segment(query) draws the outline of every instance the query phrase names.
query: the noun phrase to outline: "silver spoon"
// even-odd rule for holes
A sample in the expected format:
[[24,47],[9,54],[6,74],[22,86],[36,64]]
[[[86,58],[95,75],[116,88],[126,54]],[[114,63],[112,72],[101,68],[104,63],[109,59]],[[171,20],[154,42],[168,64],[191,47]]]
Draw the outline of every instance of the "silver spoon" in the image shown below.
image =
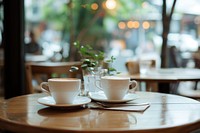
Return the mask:
[[105,107],[113,107],[126,106],[140,106],[149,105],[149,103],[114,103],[116,104],[112,103],[108,103],[96,102],[97,104],[102,106]]

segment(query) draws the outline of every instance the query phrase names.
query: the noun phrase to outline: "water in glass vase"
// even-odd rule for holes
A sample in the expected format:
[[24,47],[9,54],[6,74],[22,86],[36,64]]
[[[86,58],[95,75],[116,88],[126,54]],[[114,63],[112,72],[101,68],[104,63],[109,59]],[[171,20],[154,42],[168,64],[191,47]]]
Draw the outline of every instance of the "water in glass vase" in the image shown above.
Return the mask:
[[86,94],[89,92],[98,92],[99,90],[96,86],[96,80],[99,80],[100,77],[97,75],[92,75],[88,74],[90,75],[84,75],[84,90]]

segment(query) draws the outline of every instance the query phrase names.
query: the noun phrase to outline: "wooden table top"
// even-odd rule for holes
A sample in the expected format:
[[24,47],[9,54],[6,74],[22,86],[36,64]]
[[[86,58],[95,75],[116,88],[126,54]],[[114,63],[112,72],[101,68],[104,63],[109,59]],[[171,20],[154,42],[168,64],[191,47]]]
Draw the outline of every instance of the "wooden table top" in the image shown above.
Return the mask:
[[44,55],[40,55],[30,54],[26,54],[25,57],[25,61],[28,62],[44,62],[49,60],[49,57],[48,57]]
[[190,68],[166,68],[164,69],[152,69],[146,74],[137,74],[131,75],[127,73],[122,73],[121,76],[129,76],[131,79],[139,81],[144,81],[149,82],[147,81],[156,82],[168,82],[191,81],[199,81],[200,79],[200,69]]
[[37,101],[38,98],[45,96],[44,94],[33,94],[16,97],[5,101],[0,103],[0,128],[16,132],[39,133],[64,133],[68,132],[72,133],[83,132],[107,132],[120,133],[131,132],[135,131],[139,133],[153,133],[158,132],[167,133],[175,133],[179,132],[184,133],[200,128],[200,102],[187,98],[179,96],[167,94],[148,92],[135,92],[140,98],[136,99],[135,102],[150,102],[150,107],[143,112],[114,111],[107,110],[93,109],[83,108],[81,107],[73,109],[66,108],[64,109],[55,109],[39,104]]

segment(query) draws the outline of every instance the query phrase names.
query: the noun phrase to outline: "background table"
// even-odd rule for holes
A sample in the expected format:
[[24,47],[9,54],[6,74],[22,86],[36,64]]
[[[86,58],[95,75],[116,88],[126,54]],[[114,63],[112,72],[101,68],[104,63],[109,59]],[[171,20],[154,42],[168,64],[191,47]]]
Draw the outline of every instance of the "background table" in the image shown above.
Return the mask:
[[[148,73],[146,74],[142,74],[138,73],[138,74],[131,75],[127,73],[123,73],[119,76],[127,76],[134,80],[142,82],[146,82],[147,84],[156,83],[162,83],[160,87],[159,88],[161,92],[164,92],[169,93],[170,83],[178,83],[184,81],[200,81],[200,69],[190,68],[166,68],[164,69],[150,69]],[[149,88],[149,86],[146,87]],[[162,85],[163,84],[165,85]]]
[[147,71],[147,74],[139,74],[130,75],[125,73],[124,75],[123,73],[120,75],[124,76],[128,76],[135,80],[140,81],[148,81],[165,82],[169,82],[186,81],[199,81],[200,79],[200,69],[190,68],[166,68],[164,69],[150,69],[148,73]]
[[25,57],[25,61],[28,62],[45,62],[49,60],[49,57],[48,57],[44,55],[38,55],[30,54],[26,54]]
[[153,133],[158,132],[167,133],[175,133],[179,132],[184,133],[200,128],[200,102],[187,98],[179,96],[167,94],[148,92],[138,92],[136,93],[140,98],[134,101],[139,102],[148,102],[151,104],[149,108],[143,112],[110,111],[108,110],[86,109],[82,108],[70,109],[53,109],[37,103],[37,99],[44,96],[44,94],[36,94],[26,95],[18,97],[13,98],[4,102],[0,104],[0,128],[16,132],[39,133],[58,133],[71,132],[69,133],[78,132],[104,132],[123,133],[135,131],[138,133]]

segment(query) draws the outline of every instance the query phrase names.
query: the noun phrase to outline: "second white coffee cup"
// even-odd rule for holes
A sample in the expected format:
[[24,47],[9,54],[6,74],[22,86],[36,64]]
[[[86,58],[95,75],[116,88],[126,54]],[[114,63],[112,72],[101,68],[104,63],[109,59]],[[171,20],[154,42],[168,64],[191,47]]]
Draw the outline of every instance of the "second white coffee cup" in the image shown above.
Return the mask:
[[130,89],[136,89],[137,86],[137,82],[134,80],[131,81],[130,78],[126,77],[109,76],[104,76],[103,78],[102,76],[99,82],[97,82],[97,87],[99,87],[105,94],[108,100],[122,100],[128,92],[130,85],[135,84],[133,88]]
[[81,79],[75,78],[51,78],[53,79],[48,79],[48,82],[42,82],[40,85],[42,91],[47,93],[53,97],[57,105],[58,104],[72,104],[76,96],[79,94],[81,85]]

